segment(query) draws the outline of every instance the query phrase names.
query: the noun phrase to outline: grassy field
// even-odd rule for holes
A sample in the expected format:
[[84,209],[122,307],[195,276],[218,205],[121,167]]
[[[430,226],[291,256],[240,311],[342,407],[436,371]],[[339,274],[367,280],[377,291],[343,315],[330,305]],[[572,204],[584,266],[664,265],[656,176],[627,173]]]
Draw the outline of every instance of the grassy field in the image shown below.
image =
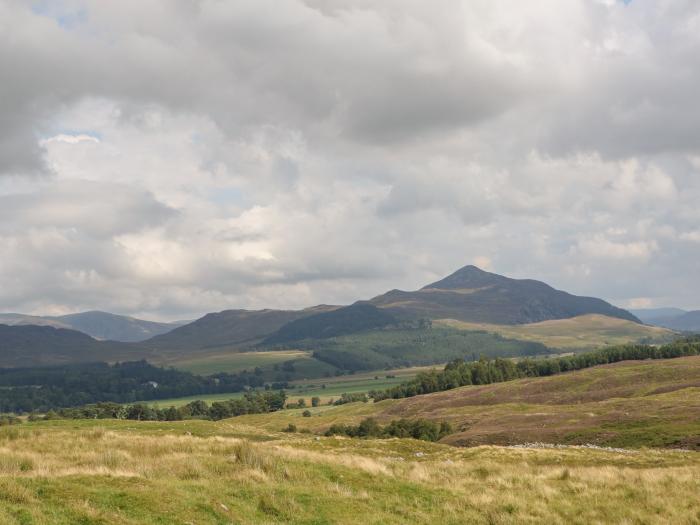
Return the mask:
[[361,419],[371,416],[383,422],[401,418],[422,418],[451,422],[456,432],[443,441],[458,445],[500,444],[505,445],[533,442],[580,444],[590,443],[618,447],[678,447],[700,450],[700,356],[675,359],[622,362],[549,377],[524,379],[481,386],[469,386],[433,394],[377,403],[360,403],[311,409],[312,417],[303,418],[300,410],[288,410],[271,414],[243,416],[240,420],[245,423],[270,430],[282,429],[291,423],[314,432],[322,432],[334,423],[358,423]]
[[311,359],[311,352],[296,350],[284,350],[271,352],[236,352],[216,353],[168,362],[169,365],[179,369],[202,375],[208,375],[220,372],[235,373],[245,370],[252,370],[258,367],[268,367],[288,361],[293,360]]
[[355,440],[273,432],[247,424],[239,418],[216,423],[201,421],[168,423],[116,421],[65,421],[32,423],[0,429],[0,523],[22,525],[155,524],[400,524],[641,523],[650,524],[700,522],[700,455],[692,452],[662,451],[619,452],[590,449],[519,449],[488,446],[466,449],[409,440]]
[[462,321],[447,319],[434,321],[435,325],[448,327],[466,331],[475,330],[483,330],[499,334],[505,337],[542,343],[551,348],[566,349],[592,349],[604,346],[622,344],[647,339],[654,341],[667,339],[672,336],[673,332],[664,328],[637,324],[630,321],[599,315],[591,314],[568,319],[554,320],[522,325],[499,325],[479,323],[470,323]]
[[[287,390],[290,402],[296,402],[301,398],[305,399],[306,404],[310,406],[312,397],[319,397],[323,404],[340,397],[341,393],[360,393],[389,388],[413,377],[419,372],[436,368],[442,368],[442,364],[435,367],[414,367],[385,371],[385,370],[311,380],[295,381],[290,384],[294,387]],[[195,400],[201,399],[209,403],[216,401],[221,401],[243,396],[243,393],[203,395],[153,401],[148,403],[160,407],[181,406]]]

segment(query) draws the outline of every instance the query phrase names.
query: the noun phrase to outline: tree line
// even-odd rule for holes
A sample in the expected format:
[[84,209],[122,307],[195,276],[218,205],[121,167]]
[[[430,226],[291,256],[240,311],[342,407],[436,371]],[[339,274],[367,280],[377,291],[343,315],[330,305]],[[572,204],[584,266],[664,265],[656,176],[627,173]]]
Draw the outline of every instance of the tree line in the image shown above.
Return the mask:
[[273,412],[284,408],[287,395],[284,391],[257,391],[246,392],[242,398],[232,399],[209,404],[199,399],[179,407],[173,407],[161,408],[142,403],[123,405],[111,402],[107,402],[85,405],[80,407],[64,408],[48,412],[43,416],[29,416],[33,420],[70,419],[114,419],[148,421],[177,421],[189,419],[197,419],[218,420],[241,415]]
[[402,398],[442,391],[469,385],[482,385],[529,377],[549,376],[562,372],[578,370],[595,366],[629,360],[662,359],[700,355],[700,335],[680,340],[660,346],[633,344],[621,345],[566,357],[533,359],[527,358],[516,361],[499,358],[492,360],[482,358],[476,361],[467,362],[460,359],[454,360],[447,364],[443,371],[434,371],[419,373],[414,379],[382,391],[373,391],[368,394],[376,401],[391,398]]
[[[104,402],[121,403],[220,393],[232,393],[265,386],[261,370],[250,372],[245,371],[237,374],[220,373],[208,376],[202,376],[174,369],[156,367],[143,360],[112,364],[94,363],[24,368],[10,368],[0,369],[0,412],[21,412],[44,411]],[[281,387],[285,385],[272,385]]]

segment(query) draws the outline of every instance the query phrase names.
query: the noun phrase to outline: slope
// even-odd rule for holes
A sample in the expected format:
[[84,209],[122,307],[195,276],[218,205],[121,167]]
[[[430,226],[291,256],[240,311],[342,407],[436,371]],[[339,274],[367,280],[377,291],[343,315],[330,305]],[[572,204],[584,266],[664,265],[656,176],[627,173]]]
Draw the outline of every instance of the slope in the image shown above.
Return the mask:
[[673,336],[673,332],[665,328],[648,326],[622,319],[595,314],[590,314],[566,319],[559,319],[519,325],[499,325],[483,323],[472,323],[450,319],[435,320],[433,325],[450,327],[461,330],[484,330],[515,339],[540,342],[553,349],[589,349],[612,345],[641,341],[662,341]]
[[677,317],[687,313],[687,311],[679,308],[671,307],[663,307],[661,308],[631,309],[629,311],[643,322],[648,324],[657,325],[656,320],[668,319]]
[[146,347],[155,350],[162,355],[180,354],[184,351],[211,350],[215,349],[236,350],[251,346],[274,332],[287,323],[322,312],[331,310],[336,307],[324,305],[297,311],[272,310],[268,309],[256,311],[246,310],[228,310],[216,313],[210,313],[200,319],[186,325],[177,328],[166,334],[152,338],[144,343]]
[[144,351],[137,346],[119,342],[109,341],[98,341],[81,332],[48,326],[40,326],[30,325],[14,326],[0,325],[0,367],[36,366],[83,362],[137,360],[144,358]]
[[75,314],[71,314],[52,318],[74,329],[87,334],[97,339],[127,342],[139,342],[170,331],[180,326],[183,322],[167,323],[155,322],[98,311],[89,311]]
[[334,423],[355,424],[369,416],[385,423],[400,418],[420,418],[450,422],[456,431],[444,441],[456,445],[500,444],[507,445],[535,442],[578,444],[592,443],[607,446],[637,447],[641,446],[676,447],[700,449],[700,356],[673,359],[646,361],[629,361],[546,377],[524,379],[480,386],[468,386],[437,393],[396,400],[387,400],[376,403],[358,403],[313,409],[311,418],[301,419],[300,411],[285,411],[272,414],[243,416],[241,423],[269,429],[283,428],[291,422],[315,432],[322,432]]
[[91,311],[60,316],[39,316],[20,314],[0,314],[0,324],[11,325],[25,325],[48,326],[76,330],[97,339],[125,342],[139,342],[170,331],[185,322],[163,323],[150,321],[99,311]]
[[423,318],[436,319],[454,319],[462,321],[497,324],[523,324],[555,319],[569,318],[587,314],[599,314],[639,323],[635,316],[600,299],[588,297],[575,296],[555,289],[545,283],[533,280],[517,280],[484,271],[474,266],[466,266],[447,277],[413,292],[394,290],[374,298],[369,302],[400,318],[409,319]]
[[3,449],[0,473],[0,523],[65,525],[81,523],[148,524],[159,523],[236,524],[340,524],[351,525],[561,523],[695,523],[700,512],[697,496],[700,486],[700,458],[695,453],[646,450],[635,453],[585,449],[518,449],[494,447],[462,449],[407,439],[377,440],[353,440],[265,431],[241,424],[236,419],[223,421],[142,422],[98,420],[37,422],[0,430]]
[[327,312],[320,313],[289,322],[264,340],[262,344],[275,345],[289,343],[309,339],[324,339],[383,327],[394,324],[398,321],[391,315],[368,303],[357,303],[352,305]]
[[651,322],[659,326],[679,331],[692,332],[700,332],[700,310],[693,310],[695,311],[690,311],[678,316],[670,318],[657,319]]

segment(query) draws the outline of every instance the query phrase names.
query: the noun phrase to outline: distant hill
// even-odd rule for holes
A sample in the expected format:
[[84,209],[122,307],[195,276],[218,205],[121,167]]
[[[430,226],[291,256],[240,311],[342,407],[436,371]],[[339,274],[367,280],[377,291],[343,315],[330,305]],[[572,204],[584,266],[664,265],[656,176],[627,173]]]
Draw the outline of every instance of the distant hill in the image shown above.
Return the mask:
[[591,349],[637,341],[654,342],[662,342],[673,338],[677,334],[665,328],[645,325],[622,319],[595,314],[589,314],[572,318],[551,320],[528,324],[512,325],[500,325],[481,323],[472,323],[447,319],[435,321],[434,326],[445,326],[461,330],[483,330],[514,339],[526,341],[536,341],[554,349],[570,350]]
[[72,329],[69,325],[61,322],[54,318],[14,313],[4,313],[0,315],[0,325],[18,326],[19,325],[51,326],[55,328],[59,328]]
[[97,339],[125,342],[139,342],[170,331],[182,324],[182,322],[168,323],[155,322],[99,311],[91,311],[61,316],[36,316],[20,314],[0,314],[0,324],[15,325],[26,325],[49,326],[76,330]]
[[654,320],[652,324],[654,324],[679,331],[692,332],[700,332],[700,310],[694,310],[675,317],[658,319]]
[[143,350],[137,346],[119,342],[107,341],[98,341],[87,335],[78,331],[52,327],[31,325],[10,326],[0,324],[0,367],[13,367],[47,365],[51,365],[83,362],[137,360],[144,358]]
[[228,310],[216,313],[210,313],[198,320],[177,328],[166,334],[154,337],[143,344],[162,353],[176,352],[182,350],[191,350],[212,349],[224,347],[252,345],[271,334],[287,323],[322,312],[331,310],[337,307],[323,305],[303,310],[295,311],[272,310],[268,309],[256,311],[246,310]]
[[598,314],[640,323],[639,318],[598,298],[576,296],[556,289],[540,281],[513,279],[484,271],[470,264],[443,279],[412,292],[393,290],[369,302],[399,318],[453,319],[462,321],[497,324],[524,324],[556,319],[565,319],[587,314]]
[[673,330],[688,332],[700,332],[700,310],[688,311],[678,308],[661,308],[632,310],[632,312],[646,324],[663,327]]
[[395,317],[369,303],[355,303],[355,304],[327,312],[323,312],[287,323],[276,332],[264,340],[263,344],[273,345],[287,343],[309,339],[322,339],[364,331],[387,326],[397,322]]
[[646,324],[656,324],[660,320],[673,318],[681,316],[688,311],[679,308],[669,307],[664,308],[634,309],[628,310]]

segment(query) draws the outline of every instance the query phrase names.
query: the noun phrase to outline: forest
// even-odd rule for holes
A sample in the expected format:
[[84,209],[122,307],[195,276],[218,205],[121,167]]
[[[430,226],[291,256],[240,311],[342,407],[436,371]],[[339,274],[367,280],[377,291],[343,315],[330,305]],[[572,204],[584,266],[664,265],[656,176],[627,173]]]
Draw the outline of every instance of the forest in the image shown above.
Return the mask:
[[156,367],[143,360],[116,364],[96,363],[24,368],[0,368],[0,412],[21,412],[44,411],[67,407],[74,407],[98,402],[131,403],[138,401],[154,400],[205,394],[232,393],[263,386],[264,382],[259,370],[235,374],[221,373],[208,376],[201,376],[175,369]]

